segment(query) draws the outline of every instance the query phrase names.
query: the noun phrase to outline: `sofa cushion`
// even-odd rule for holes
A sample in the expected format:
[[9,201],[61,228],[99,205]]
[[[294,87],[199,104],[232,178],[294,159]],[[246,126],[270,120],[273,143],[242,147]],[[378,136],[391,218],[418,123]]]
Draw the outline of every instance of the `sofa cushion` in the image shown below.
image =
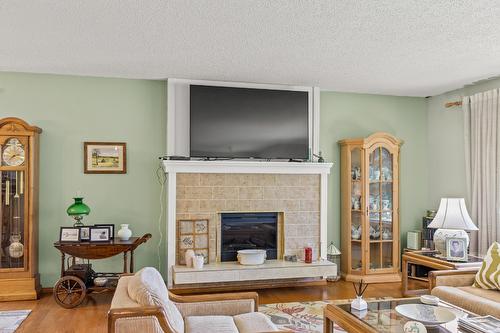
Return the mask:
[[226,333],[238,333],[238,329],[235,324],[232,317],[228,316],[190,316],[185,318],[185,333],[205,333],[209,332]]
[[278,329],[265,314],[257,312],[252,312],[234,316],[233,319],[240,333],[249,333],[266,332],[279,331]]
[[461,287],[437,286],[432,291],[432,295],[439,297],[443,301],[450,303],[469,311],[482,316],[487,315],[491,315],[500,319],[500,291],[492,290],[486,290],[470,286],[468,287]]
[[483,261],[482,266],[476,275],[474,286],[484,289],[491,289],[500,290],[500,243],[494,242],[489,248],[485,257]]
[[180,333],[184,332],[184,322],[181,314],[173,302],[169,300],[168,291],[161,275],[154,267],[145,267],[130,278],[128,285],[128,293],[131,299],[144,306],[161,306],[169,323],[176,332]]

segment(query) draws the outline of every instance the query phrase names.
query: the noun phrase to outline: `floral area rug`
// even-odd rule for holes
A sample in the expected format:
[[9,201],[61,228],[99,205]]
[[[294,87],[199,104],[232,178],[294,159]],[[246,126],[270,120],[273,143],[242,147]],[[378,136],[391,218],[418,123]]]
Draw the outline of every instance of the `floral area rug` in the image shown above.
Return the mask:
[[[259,306],[259,312],[266,314],[279,329],[303,333],[323,333],[323,313],[324,307],[330,302],[318,301],[313,302],[297,302],[285,303],[267,304]],[[336,325],[333,330],[337,333],[346,332]]]
[[31,310],[16,310],[14,311],[0,311],[0,333],[12,333],[16,331],[16,330],[27,317],[30,314]]

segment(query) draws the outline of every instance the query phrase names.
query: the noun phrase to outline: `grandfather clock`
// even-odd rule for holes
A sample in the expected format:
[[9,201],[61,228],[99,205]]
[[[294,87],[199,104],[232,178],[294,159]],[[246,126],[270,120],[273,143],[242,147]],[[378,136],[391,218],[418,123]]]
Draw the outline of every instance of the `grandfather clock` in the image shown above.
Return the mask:
[[18,300],[37,299],[40,289],[39,277],[37,264],[38,258],[38,171],[39,135],[42,131],[39,127],[31,126],[19,118],[2,118],[0,122],[0,258],[0,301],[7,300]]

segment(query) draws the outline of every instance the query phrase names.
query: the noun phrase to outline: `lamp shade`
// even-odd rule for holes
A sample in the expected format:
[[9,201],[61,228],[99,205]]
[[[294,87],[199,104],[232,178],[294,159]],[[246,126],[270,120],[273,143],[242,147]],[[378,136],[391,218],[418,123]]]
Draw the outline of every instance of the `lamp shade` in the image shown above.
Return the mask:
[[74,203],[68,207],[67,212],[68,216],[74,216],[89,215],[90,211],[90,208],[84,203],[83,202],[83,198],[79,197],[75,197],[77,198],[74,198]]
[[464,198],[442,198],[440,203],[439,208],[433,220],[428,226],[428,228],[443,229],[454,229],[472,231],[479,230],[476,226],[472,221],[468,213],[466,207]]

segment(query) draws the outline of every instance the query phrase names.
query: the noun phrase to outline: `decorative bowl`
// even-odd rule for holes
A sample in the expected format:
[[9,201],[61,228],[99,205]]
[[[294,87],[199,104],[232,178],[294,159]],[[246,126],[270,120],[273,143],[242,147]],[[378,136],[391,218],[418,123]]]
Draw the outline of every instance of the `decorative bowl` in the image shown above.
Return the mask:
[[107,278],[103,277],[98,277],[93,280],[95,286],[101,287],[105,285],[106,285],[106,284],[108,280]]
[[451,311],[444,307],[427,305],[423,304],[403,304],[395,307],[396,312],[402,316],[411,320],[421,322],[424,326],[429,327],[435,326],[449,322],[455,319],[456,315]]
[[267,256],[266,251],[267,250],[254,250],[251,249],[247,250],[238,250],[237,252],[237,256],[238,262],[242,265],[260,265],[264,263]]

